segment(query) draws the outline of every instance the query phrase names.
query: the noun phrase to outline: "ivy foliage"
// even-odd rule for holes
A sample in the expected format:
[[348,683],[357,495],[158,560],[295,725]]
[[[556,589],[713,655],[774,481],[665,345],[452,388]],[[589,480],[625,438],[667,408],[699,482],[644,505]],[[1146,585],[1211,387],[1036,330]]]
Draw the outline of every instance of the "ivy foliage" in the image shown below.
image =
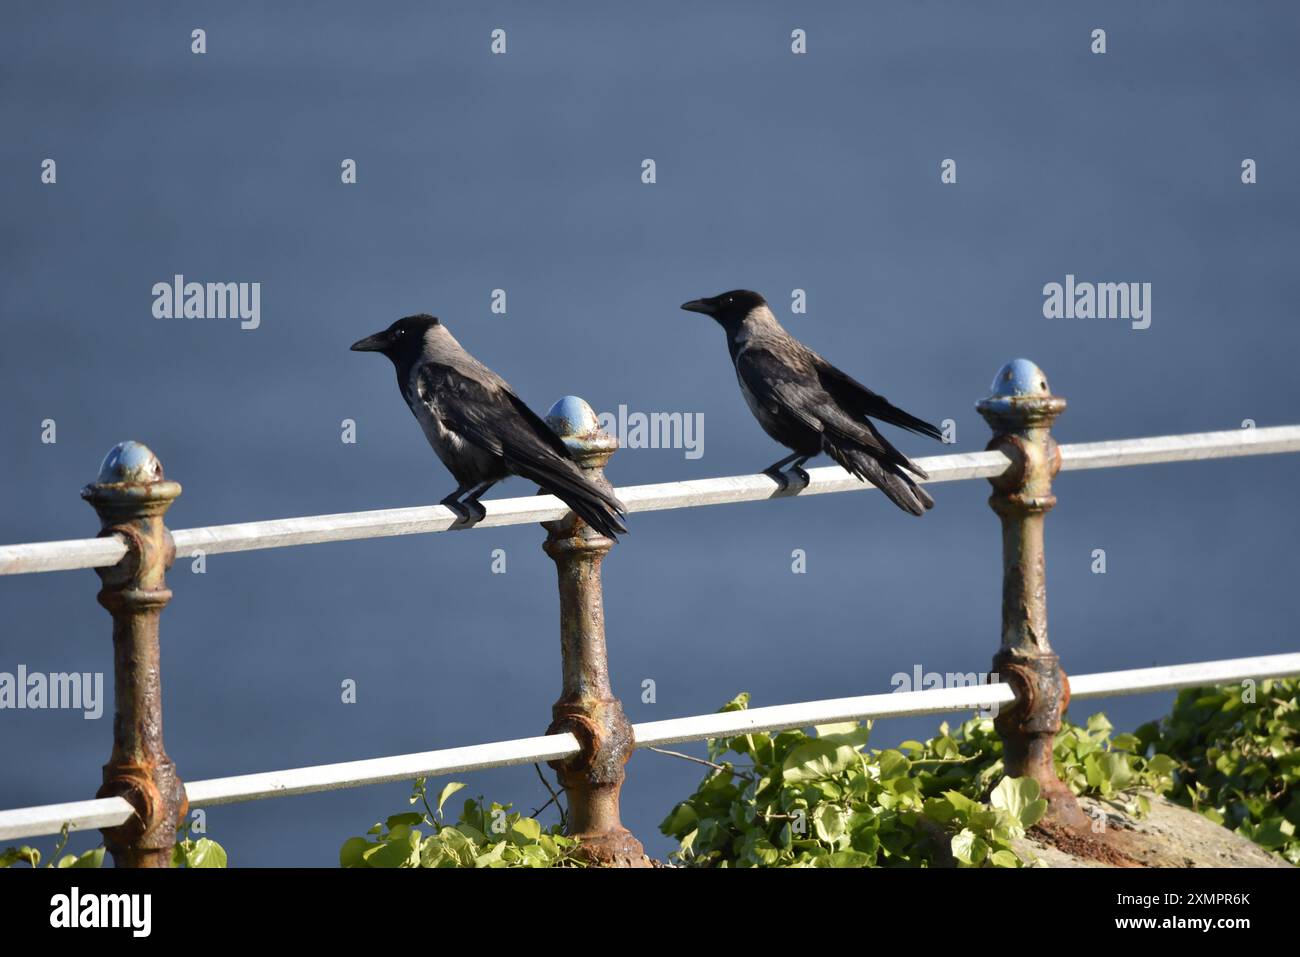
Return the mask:
[[[989,717],[975,717],[953,728],[944,722],[935,737],[882,750],[868,748],[871,725],[853,722],[775,733],[752,733],[708,741],[709,774],[662,822],[660,830],[678,840],[673,863],[694,867],[916,867],[942,865],[965,867],[1027,867],[1039,863],[1013,843],[1041,819],[1047,807],[1034,780],[1004,775],[1002,745]],[[1054,744],[1055,771],[1075,794],[1091,796],[1139,818],[1150,811],[1148,793],[1163,793],[1295,863],[1300,863],[1300,794],[1297,790],[1300,681],[1290,680],[1181,692],[1169,717],[1119,735],[1102,713],[1081,724],[1065,723]],[[416,782],[410,803],[423,802],[424,811],[393,816],[343,845],[339,860],[347,867],[526,867],[579,866],[573,841],[562,836],[562,825],[547,827],[500,804],[468,799],[456,823],[444,820],[444,806],[465,784],[449,783],[431,808],[424,779]],[[750,696],[742,693],[720,710],[747,709]]]
[[[106,848],[101,846],[87,851],[80,855],[70,854],[59,856],[61,848],[56,848],[44,866],[48,868],[98,868],[102,866]],[[39,849],[26,845],[19,847],[8,847],[0,855],[0,868],[14,867],[23,864],[36,868],[41,866],[42,855]]]
[[[188,825],[181,829],[173,850],[172,865],[176,867],[205,868],[224,868],[228,865],[226,852],[218,843],[207,838],[194,839],[189,835]],[[103,866],[106,850],[102,845],[78,855],[62,853],[69,840],[69,825],[65,823],[60,833],[60,839],[44,866],[48,868],[99,868]],[[42,854],[37,848],[25,845],[20,847],[9,847],[0,853],[0,869],[25,864],[33,868],[41,866]]]
[[437,796],[436,807],[430,805],[426,778],[416,780],[409,804],[421,803],[423,810],[394,815],[372,826],[363,837],[349,838],[340,849],[339,861],[344,868],[571,867],[583,866],[574,855],[578,842],[562,835],[562,825],[544,826],[534,817],[511,811],[511,806],[467,798],[457,821],[451,824],[444,819],[444,808],[448,800],[467,785],[459,782],[448,783]]
[[[843,867],[956,865],[962,867],[1026,867],[1037,862],[1012,846],[1047,811],[1035,780],[1004,776],[1001,744],[990,718],[976,716],[952,731],[947,723],[927,742],[907,741],[892,749],[867,750],[871,723],[849,722],[774,734],[752,733],[708,741],[709,759],[715,766],[690,797],[676,806],[660,826],[680,843],[672,856],[680,865],[704,867]],[[1090,793],[1140,815],[1148,809],[1141,789],[1167,789],[1175,762],[1164,755],[1141,756],[1142,741],[1135,735],[1109,736],[1112,728],[1103,715],[1096,715],[1084,726],[1066,725],[1055,744],[1056,770],[1076,793]],[[749,694],[738,695],[722,711],[747,709]]]
[[186,829],[174,846],[171,866],[179,868],[226,868],[228,863],[226,851],[220,844],[206,837],[193,839]]
[[1172,755],[1176,762],[1170,798],[1229,828],[1296,865],[1300,863],[1300,746],[1300,679],[1287,679],[1213,688],[1188,689],[1179,693],[1169,716],[1140,727],[1135,735],[1144,745]]

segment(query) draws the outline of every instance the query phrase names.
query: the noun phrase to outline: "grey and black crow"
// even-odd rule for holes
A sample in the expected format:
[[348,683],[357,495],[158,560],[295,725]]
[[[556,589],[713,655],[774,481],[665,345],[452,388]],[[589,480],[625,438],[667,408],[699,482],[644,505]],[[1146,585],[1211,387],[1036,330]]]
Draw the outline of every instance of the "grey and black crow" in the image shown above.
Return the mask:
[[479,521],[486,513],[478,499],[496,483],[513,474],[533,481],[544,491],[558,497],[593,528],[608,537],[627,531],[619,516],[626,511],[619,499],[588,480],[561,439],[518,398],[507,383],[467,352],[436,317],[424,314],[401,318],[386,329],[351,345],[353,351],[381,352],[395,365],[399,389],[435,452],[459,484],[456,490],[440,502],[468,521]]
[[[929,475],[890,444],[867,417],[941,440],[941,432],[934,426],[898,408],[835,367],[784,331],[761,294],[737,289],[711,298],[689,301],[680,308],[712,317],[726,331],[729,349],[745,402],[768,435],[794,452],[763,471],[785,489],[793,472],[805,486],[810,478],[801,466],[809,459],[824,451],[847,471],[881,489],[899,508],[919,516],[934,505],[933,498],[906,473],[925,479]],[[789,474],[780,470],[791,464]]]

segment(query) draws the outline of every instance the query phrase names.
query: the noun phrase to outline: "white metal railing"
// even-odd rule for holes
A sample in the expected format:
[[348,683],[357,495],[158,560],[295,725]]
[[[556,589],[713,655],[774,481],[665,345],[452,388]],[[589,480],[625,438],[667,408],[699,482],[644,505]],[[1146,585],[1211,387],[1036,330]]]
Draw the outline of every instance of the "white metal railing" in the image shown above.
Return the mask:
[[[171,533],[179,556],[197,550],[213,554],[329,542],[448,531],[458,517],[444,506],[435,505],[300,517],[176,530]],[[1105,468],[1300,451],[1300,426],[1290,425],[1064,445],[1060,447],[1063,471]],[[761,500],[776,497],[772,480],[762,473],[700,480],[624,487],[616,491],[631,513]],[[120,538],[105,537],[0,546],[0,575],[112,566],[127,553]],[[1008,468],[1009,460],[998,450],[918,458],[933,483],[995,477]],[[554,521],[566,515],[569,508],[552,495],[485,500],[486,516],[475,528]],[[808,469],[811,480],[798,496],[863,490],[871,488],[837,466]]]
[[[185,787],[191,807],[212,806],[340,789],[567,758],[581,752],[575,736],[566,733],[465,747],[190,782]],[[899,692],[765,707],[643,723],[633,726],[637,749],[754,732],[783,730],[851,720],[864,720],[984,709],[1016,700],[1011,685],[996,683],[913,692]],[[1072,700],[1163,691],[1238,680],[1300,675],[1300,654],[1283,654],[1074,676],[1070,680]],[[120,797],[0,811],[0,841],[58,833],[66,823],[72,831],[119,826],[135,814],[130,804]]]

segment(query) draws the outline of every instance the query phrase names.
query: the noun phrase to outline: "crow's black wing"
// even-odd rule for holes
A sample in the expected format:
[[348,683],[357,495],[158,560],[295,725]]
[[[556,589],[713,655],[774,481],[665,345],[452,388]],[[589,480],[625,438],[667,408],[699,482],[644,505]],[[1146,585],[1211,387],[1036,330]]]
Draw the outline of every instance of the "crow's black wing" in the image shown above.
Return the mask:
[[898,408],[882,396],[874,392],[814,353],[811,358],[817,375],[823,387],[843,410],[860,419],[869,416],[910,431],[942,440],[942,433],[937,427]]
[[750,345],[738,351],[734,358],[736,371],[743,387],[756,404],[770,416],[789,419],[801,426],[820,432],[823,428],[814,410],[827,399],[809,368],[802,368],[797,355],[778,348]]
[[502,457],[546,461],[557,458],[572,463],[572,457],[560,438],[515,395],[503,381],[477,377],[461,369],[440,363],[426,362],[419,372],[419,392],[436,407],[437,413],[453,431],[482,448]]
[[545,420],[532,411],[514,392],[507,387],[504,390],[505,396],[518,414],[528,426],[532,433],[546,442],[553,451],[568,460],[573,461],[572,453],[556,433],[546,424]]
[[627,531],[618,517],[626,509],[616,497],[595,485],[582,473],[565,444],[499,377],[479,378],[453,366],[429,362],[420,369],[420,391],[432,399],[441,418],[451,430],[477,446],[502,457],[512,472],[533,481],[546,492],[556,495],[594,528],[606,535]]
[[907,470],[922,478],[928,477],[924,471],[884,439],[868,419],[852,408],[845,408],[824,385],[818,372],[816,355],[793,348],[748,346],[736,354],[736,367],[743,384],[770,415],[793,417],[821,434],[823,450],[851,474],[878,487],[899,507],[915,515],[920,515],[934,504],[933,499],[902,471]]
[[880,435],[868,420],[855,418],[851,411],[840,408],[835,398],[821,382],[811,353],[778,347],[751,346],[739,351],[736,357],[736,370],[745,387],[771,416],[792,420],[823,435],[826,442],[851,444],[860,447],[869,454],[902,467],[910,467],[912,463]]

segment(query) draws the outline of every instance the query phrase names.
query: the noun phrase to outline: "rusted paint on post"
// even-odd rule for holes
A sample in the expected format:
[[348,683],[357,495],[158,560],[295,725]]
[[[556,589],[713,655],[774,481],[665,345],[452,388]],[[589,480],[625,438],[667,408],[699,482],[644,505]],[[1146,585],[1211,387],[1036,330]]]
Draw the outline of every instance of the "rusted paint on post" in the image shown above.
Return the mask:
[[[553,720],[546,733],[573,732],[582,746],[582,753],[570,759],[551,762],[569,798],[569,835],[581,840],[581,853],[590,863],[600,866],[632,867],[649,866],[641,843],[620,823],[619,802],[626,764],[634,748],[633,730],[610,686],[606,646],[601,575],[602,561],[614,543],[571,513],[560,521],[544,523],[549,532],[543,549],[556,563],[559,583],[563,693],[553,707]],[[561,437],[589,478],[608,490],[603,468],[618,446],[617,440],[600,429],[594,413],[584,400],[569,395],[554,404],[547,416],[547,424]]]
[[159,616],[173,593],[166,587],[165,572],[174,560],[174,545],[163,521],[164,513],[181,492],[180,484],[165,479],[158,458],[143,444],[128,441],[115,446],[104,460],[97,481],[83,489],[81,494],[95,509],[102,523],[101,536],[117,536],[127,547],[127,553],[116,565],[96,569],[103,583],[97,599],[113,618],[114,672],[114,746],[97,797],[121,796],[135,808],[137,816],[120,826],[102,830],[116,867],[170,867],[177,829],[188,808],[184,787],[163,746],[159,634]]
[[993,382],[992,394],[976,405],[994,432],[987,449],[1000,451],[1012,461],[1009,470],[989,480],[994,490],[988,502],[1002,522],[1003,550],[1002,638],[992,664],[1001,681],[1011,684],[1018,696],[1015,704],[1002,707],[994,721],[1004,745],[1004,763],[1008,776],[1032,776],[1038,781],[1049,806],[1048,821],[1072,828],[1087,828],[1089,823],[1071,791],[1058,777],[1053,766],[1053,744],[1069,699],[1069,683],[1048,640],[1044,542],[1045,515],[1056,503],[1051,484],[1060,467],[1060,452],[1050,432],[1054,420],[1067,408],[1065,399],[1051,394],[1045,375],[1032,361],[1017,358],[1003,367]]

